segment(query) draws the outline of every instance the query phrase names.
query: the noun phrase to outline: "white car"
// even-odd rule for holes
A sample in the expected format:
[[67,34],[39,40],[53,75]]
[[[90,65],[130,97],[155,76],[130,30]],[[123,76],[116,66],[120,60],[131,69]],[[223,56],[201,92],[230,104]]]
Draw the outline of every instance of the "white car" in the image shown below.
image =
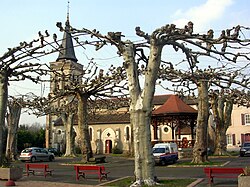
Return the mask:
[[36,147],[30,147],[32,148],[27,148],[22,151],[20,156],[19,159],[20,160],[23,162],[26,161],[34,162],[37,161],[54,161],[55,157],[53,153],[49,152],[46,150],[42,148]]

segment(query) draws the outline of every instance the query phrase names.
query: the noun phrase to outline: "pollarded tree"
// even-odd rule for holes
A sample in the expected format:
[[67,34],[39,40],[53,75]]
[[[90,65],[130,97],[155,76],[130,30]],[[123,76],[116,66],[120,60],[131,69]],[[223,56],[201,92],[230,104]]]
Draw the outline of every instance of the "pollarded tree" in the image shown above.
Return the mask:
[[[232,100],[233,94],[223,96],[227,97],[227,104],[224,109],[224,101],[221,100],[219,107],[218,102],[218,96],[214,90],[215,89],[232,89],[237,86],[238,89],[244,89],[249,87],[249,81],[242,82],[241,80],[246,80],[247,76],[241,74],[239,70],[237,70],[239,64],[232,64],[229,66],[236,66],[234,67],[226,68],[226,65],[223,67],[212,68],[210,65],[207,69],[201,70],[203,69],[196,70],[191,73],[189,70],[181,70],[177,71],[172,69],[164,69],[164,67],[161,75],[169,74],[167,76],[162,78],[164,79],[166,78],[176,83],[173,85],[177,87],[174,91],[190,92],[198,91],[198,116],[197,121],[196,140],[195,144],[193,151],[193,162],[198,163],[203,162],[208,160],[207,153],[207,140],[208,134],[207,130],[208,126],[208,119],[210,107],[210,100],[213,111],[214,123],[215,121],[217,132],[225,135],[227,128],[224,127],[224,122],[230,123],[231,118],[232,106],[233,102],[229,102]],[[220,145],[226,147],[225,141]],[[225,120],[219,117],[223,115]],[[216,137],[219,137],[218,133]],[[203,87],[200,85],[205,85]],[[199,141],[202,139],[204,141]],[[242,71],[242,68],[239,69]],[[226,109],[226,112],[223,111]]]
[[[62,81],[58,83],[64,85],[49,94],[48,98],[38,97],[31,93],[25,95],[23,105],[30,110],[36,115],[39,116],[50,114],[56,115],[62,119],[66,132],[66,149],[65,156],[75,156],[74,147],[73,127],[75,114],[77,114],[78,122],[78,140],[83,156],[83,161],[87,161],[93,156],[88,129],[88,117],[91,112],[95,111],[99,108],[109,108],[108,103],[101,102],[104,98],[115,97],[125,97],[123,91],[125,88],[123,81],[126,78],[122,68],[111,66],[105,74],[101,68],[98,73],[98,68],[94,62],[90,61],[84,70],[82,74],[74,75],[65,73],[63,66],[59,71],[55,70],[51,70],[51,72],[58,80]],[[120,107],[113,103],[112,107],[115,108]]]
[[32,93],[30,93],[25,95],[23,105],[29,112],[39,117],[41,116],[50,115],[54,115],[60,117],[64,126],[65,130],[65,138],[66,140],[65,145],[66,147],[64,156],[76,156],[75,153],[74,145],[73,126],[73,121],[74,117],[77,112],[76,107],[77,104],[75,103],[73,98],[68,98],[66,101],[64,98],[61,94],[56,96],[54,94],[53,97],[50,95],[46,98],[37,96]]
[[[249,87],[249,81],[242,82],[236,78],[240,69],[242,70],[249,68],[243,63],[241,63],[242,60],[249,61],[249,53],[245,47],[249,45],[249,39],[239,39],[242,37],[239,33],[249,29],[249,28],[238,26],[221,32],[221,34],[218,38],[214,38],[213,30],[208,30],[207,35],[203,35],[203,40],[200,35],[196,35],[196,40],[193,41],[185,39],[185,43],[174,48],[177,49],[182,49],[187,58],[188,66],[187,68],[180,68],[176,67],[174,70],[174,65],[166,68],[160,74],[165,79],[175,82],[177,86],[186,88],[190,91],[197,90],[198,94],[198,112],[196,134],[196,139],[193,151],[193,163],[200,163],[207,160],[207,130],[209,110],[209,89],[213,89],[212,86],[216,86],[224,89],[228,84],[240,86],[247,88]],[[209,59],[203,57],[210,57],[216,60],[208,65],[201,62],[209,60]],[[192,44],[196,47],[191,48],[187,46]],[[176,65],[184,64],[185,60]],[[216,66],[211,64],[216,62]],[[220,46],[221,50],[217,50]],[[194,83],[194,87],[190,86]]]
[[[125,85],[123,81],[126,77],[122,68],[118,67],[111,66],[105,74],[103,69],[98,70],[98,66],[92,61],[90,61],[87,66],[83,69],[82,74],[74,75],[64,73],[64,69],[62,67],[61,72],[57,71],[54,72],[57,78],[60,77],[60,80],[64,82],[64,86],[51,94],[51,97],[67,100],[67,98],[73,98],[72,102],[76,104],[77,108],[74,113],[77,113],[78,123],[78,134],[77,134],[79,146],[81,150],[83,156],[82,160],[86,162],[92,157],[93,157],[93,153],[91,145],[89,133],[88,122],[89,114],[95,109],[97,101],[100,105],[100,101],[105,98],[125,96],[123,92]],[[95,100],[95,102],[91,101]]]
[[6,152],[5,154],[7,159],[10,160],[16,160],[17,158],[17,131],[22,107],[21,102],[22,104],[22,98],[20,98],[10,97],[7,104],[8,108],[8,111],[6,116],[8,129],[7,141],[6,148]]
[[[227,88],[220,90],[214,91],[210,93],[210,97],[211,107],[213,112],[213,116],[215,124],[215,137],[214,154],[219,155],[226,155],[227,153],[227,149],[226,144],[227,146],[226,137],[226,132],[228,128],[231,124],[231,116],[233,108],[234,105],[250,107],[249,93],[249,89],[247,92],[243,86],[243,89],[238,87],[239,88]],[[241,81],[242,85],[245,81]],[[243,78],[243,80],[248,80],[244,78]]]
[[[28,79],[36,83],[40,81],[41,76],[46,74],[45,67],[43,70],[43,63],[39,62],[39,58],[45,55],[58,51],[59,47],[55,41],[49,43],[45,39],[49,38],[49,34],[46,29],[44,36],[40,31],[39,34],[39,38],[34,40],[30,42],[25,42],[27,41],[22,42],[17,46],[13,48],[8,48],[7,52],[0,56],[0,116],[0,121],[1,127],[5,122],[5,118],[7,106],[8,94],[8,86],[10,81],[19,81],[23,80]],[[2,128],[0,128],[0,166],[3,160],[2,156],[3,146],[2,148],[3,135]]]
[[[155,30],[150,34],[143,32],[138,26],[136,29],[136,34],[144,39],[144,41],[138,42],[133,42],[129,40],[123,41],[121,32],[110,32],[106,35],[102,35],[99,31],[95,30],[91,31],[87,29],[71,29],[71,34],[76,34],[79,39],[81,33],[86,38],[87,34],[96,39],[95,44],[98,49],[109,43],[117,47],[119,54],[123,57],[124,61],[123,65],[126,70],[127,75],[130,99],[130,119],[134,137],[135,163],[135,173],[136,181],[133,185],[139,186],[143,184],[154,185],[155,181],[154,163],[151,148],[151,141],[150,130],[152,107],[152,102],[155,90],[156,81],[158,77],[162,58],[162,51],[164,46],[172,46],[175,51],[181,50],[185,54],[190,72],[187,73],[190,79],[190,74],[195,76],[194,72],[196,71],[204,78],[196,80],[199,91],[200,113],[198,123],[196,145],[194,150],[194,162],[203,162],[207,158],[206,149],[206,140],[203,136],[206,132],[208,113],[208,83],[206,78],[197,66],[198,62],[197,58],[200,56],[212,57],[212,59],[224,59],[224,61],[235,62],[242,57],[249,60],[248,54],[240,50],[236,52],[232,49],[242,49],[242,47],[249,45],[249,39],[239,39],[239,31],[246,28],[239,26],[222,32],[218,38],[214,38],[213,34],[213,30],[209,30],[207,34],[193,34],[193,23],[189,22],[183,29],[177,28],[172,23]],[[149,49],[149,57],[144,56],[144,48]],[[172,80],[167,70],[164,79]],[[144,76],[144,82],[142,85],[139,78],[142,73]],[[175,68],[172,63],[168,63],[170,69]],[[220,51],[215,48],[216,45],[221,47]],[[238,45],[238,48],[235,48],[229,44]],[[84,44],[91,42],[84,39]],[[178,72],[181,68],[175,70]],[[139,64],[142,62],[146,64]]]

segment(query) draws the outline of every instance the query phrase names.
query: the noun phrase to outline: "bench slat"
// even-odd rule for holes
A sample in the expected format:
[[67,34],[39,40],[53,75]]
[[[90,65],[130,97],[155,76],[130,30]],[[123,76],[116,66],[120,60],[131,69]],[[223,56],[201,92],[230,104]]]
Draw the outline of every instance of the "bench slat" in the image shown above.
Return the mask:
[[208,178],[209,179],[209,183],[213,183],[213,178],[234,178],[238,177],[238,175],[244,172],[243,168],[213,168],[207,167],[209,168],[204,168],[204,172]]
[[81,176],[86,179],[86,175],[84,174],[98,174],[98,177],[100,181],[105,178],[106,179],[107,179],[107,175],[111,172],[105,172],[105,168],[104,166],[100,166],[84,165],[75,165],[74,168],[75,171],[76,169],[76,180],[80,180],[79,179]]
[[35,175],[35,172],[40,173],[38,172],[43,173],[44,177],[45,177],[45,179],[48,174],[51,175],[52,175],[52,173],[53,169],[49,169],[49,165],[47,164],[25,164],[26,172],[26,173],[28,177],[30,173],[34,175]]

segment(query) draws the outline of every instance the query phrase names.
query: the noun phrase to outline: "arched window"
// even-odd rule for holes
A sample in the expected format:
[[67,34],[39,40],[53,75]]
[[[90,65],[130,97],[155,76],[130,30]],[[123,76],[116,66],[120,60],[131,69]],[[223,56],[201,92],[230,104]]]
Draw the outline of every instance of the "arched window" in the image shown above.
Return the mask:
[[92,135],[93,131],[92,128],[89,128],[89,134],[90,140],[91,142],[93,138]]
[[126,140],[128,141],[130,137],[130,130],[128,126],[126,128]]

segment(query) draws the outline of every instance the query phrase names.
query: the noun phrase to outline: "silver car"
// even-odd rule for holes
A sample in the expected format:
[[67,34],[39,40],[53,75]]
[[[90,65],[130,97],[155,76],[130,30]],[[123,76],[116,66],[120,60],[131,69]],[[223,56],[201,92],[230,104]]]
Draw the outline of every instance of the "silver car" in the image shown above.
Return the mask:
[[27,148],[22,151],[20,156],[19,159],[20,160],[23,162],[26,161],[34,162],[37,161],[53,161],[55,158],[54,154],[42,148],[34,147],[30,147],[32,148]]

